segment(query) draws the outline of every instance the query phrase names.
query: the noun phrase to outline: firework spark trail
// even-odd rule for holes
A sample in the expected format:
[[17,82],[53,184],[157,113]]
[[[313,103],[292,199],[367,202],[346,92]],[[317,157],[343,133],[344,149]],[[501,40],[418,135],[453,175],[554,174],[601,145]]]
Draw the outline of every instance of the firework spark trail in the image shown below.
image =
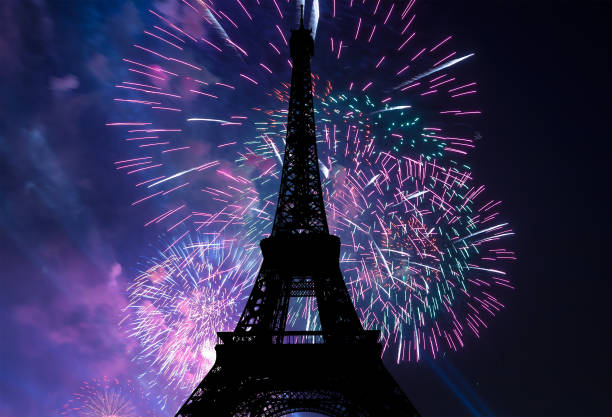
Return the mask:
[[395,106],[383,109],[377,110],[371,112],[372,115],[379,113],[393,111],[398,110],[402,110],[411,108],[413,106],[407,105],[397,105],[399,106]]
[[450,67],[475,55],[476,54],[472,53],[462,57],[454,59],[444,64],[442,64],[422,73],[415,76],[406,81],[405,81],[393,88],[400,89],[406,86],[430,75]]
[[[343,239],[341,261],[356,307],[366,327],[382,329],[384,346],[399,362],[419,359],[426,352],[434,356],[463,346],[468,332],[479,336],[488,316],[502,308],[493,291],[513,287],[496,264],[512,260],[515,254],[498,243],[513,233],[508,225],[499,221],[499,200],[483,200],[484,187],[474,186],[468,158],[475,145],[467,121],[478,116],[476,81],[450,72],[473,54],[453,50],[452,37],[445,34],[429,45],[415,29],[415,1],[379,5],[333,1],[310,12],[313,25],[320,19],[316,60],[312,64],[320,164],[330,228]],[[109,129],[120,131],[130,154],[114,165],[135,183],[138,194],[133,203],[147,213],[146,225],[177,233],[167,254],[179,249],[176,259],[187,257],[186,241],[196,233],[231,233],[252,247],[271,230],[282,164],[291,66],[286,36],[293,25],[296,4],[251,5],[244,2],[232,12],[223,2],[213,6],[203,2],[177,2],[177,5],[201,20],[204,36],[196,36],[191,26],[163,15],[149,32],[157,34],[135,45],[134,55],[124,60],[132,71],[129,79],[118,84],[117,105],[124,106],[133,117],[109,123]],[[173,364],[183,359],[164,357],[164,375],[178,379],[188,374]],[[305,308],[290,317],[317,324],[312,310]],[[161,351],[154,332],[144,339],[149,350]],[[139,330],[161,325],[151,312],[150,322]],[[180,50],[157,37],[177,44]]]

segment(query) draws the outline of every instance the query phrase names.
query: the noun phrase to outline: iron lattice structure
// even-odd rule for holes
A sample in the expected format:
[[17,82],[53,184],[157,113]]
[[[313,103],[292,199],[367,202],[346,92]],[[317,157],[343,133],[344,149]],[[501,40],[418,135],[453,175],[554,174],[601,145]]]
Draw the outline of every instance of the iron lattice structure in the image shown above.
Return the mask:
[[[383,365],[378,331],[364,330],[354,308],[339,266],[340,238],[329,234],[323,201],[317,158],[310,64],[315,45],[310,30],[305,29],[301,18],[300,28],[292,31],[290,45],[293,64],[285,155],[278,204],[271,236],[260,242],[263,258],[262,266],[242,315],[234,331],[219,333],[215,365],[176,414],[182,417],[205,416],[282,416],[292,412],[305,411],[317,412],[334,417],[355,416],[418,416],[417,411]],[[316,297],[321,331],[287,331],[286,326],[290,297]]]
[[310,61],[314,51],[314,41],[309,32],[301,26],[300,30],[293,31],[290,40],[290,49],[293,65],[288,115],[286,142],[281,183],[272,233],[272,236],[285,233],[328,233],[328,229],[320,180],[316,142]]

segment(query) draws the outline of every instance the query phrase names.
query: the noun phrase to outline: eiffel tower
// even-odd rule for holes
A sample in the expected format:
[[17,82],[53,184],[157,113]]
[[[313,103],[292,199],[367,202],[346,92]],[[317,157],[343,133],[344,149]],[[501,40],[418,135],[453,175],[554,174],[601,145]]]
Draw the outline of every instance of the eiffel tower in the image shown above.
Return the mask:
[[[314,50],[314,42],[310,31],[303,27],[303,9],[299,29],[291,31],[290,50],[293,64],[284,161],[277,209],[271,235],[260,242],[263,258],[261,268],[240,320],[233,332],[218,332],[220,342],[216,347],[217,356],[214,366],[176,414],[181,417],[202,416],[282,416],[293,412],[308,411],[331,416],[418,416],[417,411],[382,364],[378,330],[364,330],[351,300],[339,266],[340,238],[329,234],[320,181],[316,143],[310,63]],[[316,297],[321,331],[286,331],[287,314],[291,297]]]

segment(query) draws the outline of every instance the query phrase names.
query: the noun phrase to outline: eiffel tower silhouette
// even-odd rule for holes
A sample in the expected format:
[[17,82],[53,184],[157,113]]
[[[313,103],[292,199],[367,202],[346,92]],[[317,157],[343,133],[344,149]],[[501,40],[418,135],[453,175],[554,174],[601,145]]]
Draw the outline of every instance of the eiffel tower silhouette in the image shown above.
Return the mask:
[[[339,268],[340,238],[329,234],[320,181],[316,143],[310,63],[314,50],[314,42],[310,31],[303,27],[303,6],[299,29],[291,31],[290,50],[293,63],[285,154],[278,203],[271,235],[259,243],[264,257],[261,268],[240,320],[233,332],[218,332],[220,342],[216,347],[217,356],[214,366],[180,409],[175,416],[280,416],[299,411],[309,411],[331,416],[418,416],[417,411],[383,365],[378,330],[363,330]],[[321,331],[286,331],[287,314],[291,297],[316,297]]]

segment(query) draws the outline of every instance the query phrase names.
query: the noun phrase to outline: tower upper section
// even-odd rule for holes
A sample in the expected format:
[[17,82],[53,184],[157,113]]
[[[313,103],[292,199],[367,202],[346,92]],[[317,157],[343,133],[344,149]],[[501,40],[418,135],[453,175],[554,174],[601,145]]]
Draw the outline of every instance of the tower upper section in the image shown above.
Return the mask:
[[311,30],[304,28],[302,9],[299,29],[291,31],[290,50],[293,64],[287,127],[286,143],[279,197],[273,226],[272,235],[309,233],[328,234],[328,230],[319,171],[319,160],[317,154],[310,61],[314,51],[314,41],[311,35]]

